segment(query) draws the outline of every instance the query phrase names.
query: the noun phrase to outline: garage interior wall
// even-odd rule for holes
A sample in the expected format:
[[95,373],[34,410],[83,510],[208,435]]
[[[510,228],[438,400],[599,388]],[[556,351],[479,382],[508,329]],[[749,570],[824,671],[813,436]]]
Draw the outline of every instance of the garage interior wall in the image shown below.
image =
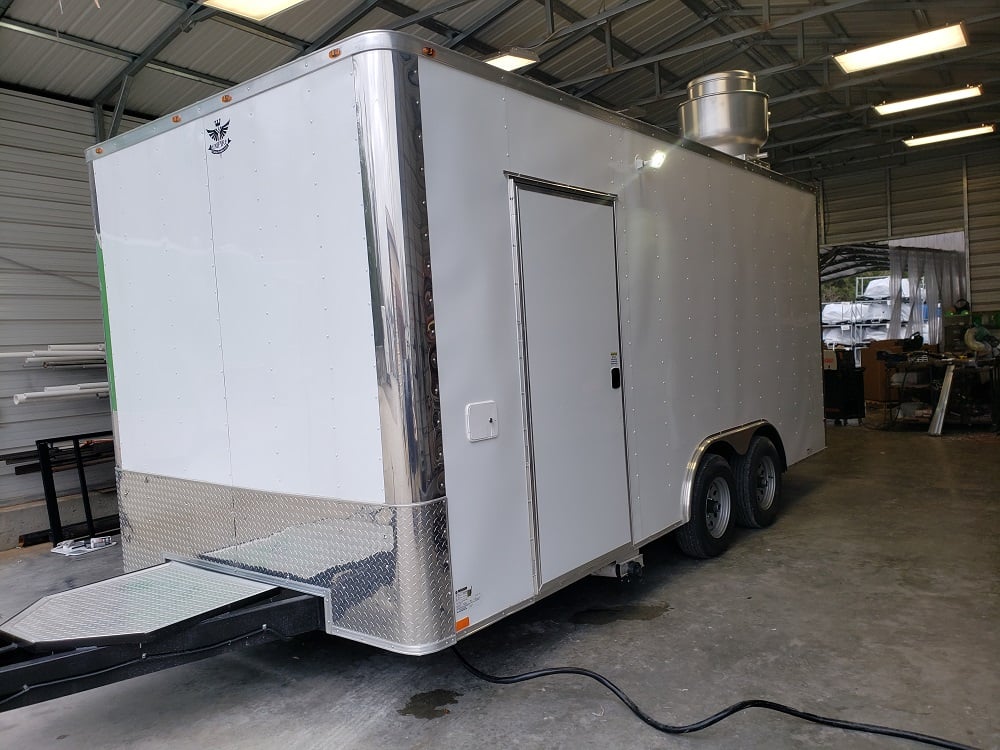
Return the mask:
[[824,178],[821,183],[822,244],[874,241],[965,230],[968,243],[970,274],[970,300],[974,311],[1000,311],[1000,212],[1000,150],[995,149],[960,158],[930,159],[905,165],[866,170]]
[[[0,351],[32,351],[54,344],[102,343],[103,329],[88,176],[83,151],[94,142],[94,121],[91,109],[0,88]],[[108,401],[85,397],[14,404],[12,395],[56,385],[106,380],[104,369],[25,367],[22,359],[0,358],[0,455],[34,448],[37,439],[111,429]],[[15,546],[19,534],[48,528],[39,473],[15,475],[13,466],[0,462],[0,550]],[[94,486],[113,484],[113,466],[102,465],[87,469]],[[62,471],[55,474],[58,492],[72,493],[78,489],[76,471]],[[82,518],[81,502],[67,503],[63,521],[70,524]],[[114,496],[94,497],[96,515],[114,511]]]

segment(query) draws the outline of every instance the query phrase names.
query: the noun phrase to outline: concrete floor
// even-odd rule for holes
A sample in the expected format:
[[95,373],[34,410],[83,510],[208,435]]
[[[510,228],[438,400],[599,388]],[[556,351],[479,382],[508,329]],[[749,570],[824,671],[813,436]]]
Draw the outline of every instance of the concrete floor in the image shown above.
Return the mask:
[[[484,669],[504,673],[555,665],[578,665],[601,671],[661,721],[689,722],[748,697],[768,698],[821,714],[905,728],[984,747],[1000,747],[1000,606],[998,602],[1000,439],[994,435],[929,437],[920,433],[877,432],[854,426],[828,429],[829,450],[792,468],[785,478],[785,512],[769,531],[742,533],[726,556],[702,563],[681,558],[668,538],[647,549],[646,577],[636,584],[589,578],[461,643],[462,651]],[[399,656],[331,637],[312,636],[222,656],[0,715],[0,748],[240,748],[574,748],[916,748],[901,740],[846,733],[760,710],[745,712],[696,735],[666,738],[634,719],[607,691],[580,677],[553,677],[511,687],[476,682],[448,652],[421,658]],[[66,560],[39,547],[0,553],[0,617],[5,618],[39,596],[113,575],[121,564],[117,550]]]

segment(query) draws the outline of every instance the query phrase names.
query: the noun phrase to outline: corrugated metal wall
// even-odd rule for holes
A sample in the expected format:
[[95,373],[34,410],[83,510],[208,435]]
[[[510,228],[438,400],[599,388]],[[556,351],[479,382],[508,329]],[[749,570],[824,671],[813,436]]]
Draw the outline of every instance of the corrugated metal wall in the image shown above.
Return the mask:
[[826,178],[822,181],[823,244],[881,240],[962,230],[966,231],[968,239],[971,290],[970,297],[974,310],[1000,310],[1000,152],[994,149],[963,159],[936,159],[903,166],[870,170]]
[[1000,151],[995,150],[990,153],[967,158],[969,242],[973,249],[970,255],[971,295],[975,308],[1000,310]]
[[824,243],[843,243],[865,241],[885,238],[887,233],[887,196],[884,171],[866,172],[839,177],[831,177],[823,182],[821,203],[825,233]]
[[[83,150],[94,142],[91,110],[30,95],[0,89],[0,351],[19,351],[43,348],[50,344],[103,342],[103,331],[88,180]],[[105,370],[68,368],[48,369],[23,367],[23,360],[0,358],[0,454],[33,447],[36,439],[111,428],[107,400],[81,399],[13,404],[13,394],[61,384],[106,380]],[[8,511],[24,501],[42,497],[39,474],[15,476],[11,467],[0,462],[0,511]],[[98,482],[108,483],[113,480],[113,467],[101,466],[87,471]],[[57,473],[59,488],[76,488],[75,471]],[[1,513],[0,526],[14,515]]]
[[961,162],[934,162],[890,168],[888,173],[891,213],[891,237],[902,237],[938,234],[946,230],[964,230],[963,183],[963,170]]

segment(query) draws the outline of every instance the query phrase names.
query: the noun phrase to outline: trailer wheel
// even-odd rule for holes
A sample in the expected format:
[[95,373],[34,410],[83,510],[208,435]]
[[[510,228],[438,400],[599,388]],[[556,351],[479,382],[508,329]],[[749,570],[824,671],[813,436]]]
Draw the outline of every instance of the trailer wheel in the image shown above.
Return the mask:
[[748,528],[763,528],[769,526],[775,520],[778,510],[781,493],[781,462],[774,444],[767,437],[759,436],[753,439],[746,454],[738,458],[735,465],[736,487],[735,518],[738,524]]
[[727,549],[731,541],[734,528],[731,522],[735,494],[735,483],[733,473],[727,461],[719,455],[709,454],[703,460],[696,475],[692,490],[690,509],[690,520],[678,530],[676,537],[681,550],[690,557],[705,558],[718,556]]

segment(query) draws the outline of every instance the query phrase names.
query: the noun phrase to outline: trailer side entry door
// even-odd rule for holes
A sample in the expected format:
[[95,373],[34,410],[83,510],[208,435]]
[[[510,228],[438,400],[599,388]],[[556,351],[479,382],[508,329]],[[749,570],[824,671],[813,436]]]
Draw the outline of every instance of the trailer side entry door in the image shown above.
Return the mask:
[[540,587],[631,542],[620,351],[619,312],[616,262],[614,197],[513,178],[512,186],[521,306],[529,458],[539,582]]

